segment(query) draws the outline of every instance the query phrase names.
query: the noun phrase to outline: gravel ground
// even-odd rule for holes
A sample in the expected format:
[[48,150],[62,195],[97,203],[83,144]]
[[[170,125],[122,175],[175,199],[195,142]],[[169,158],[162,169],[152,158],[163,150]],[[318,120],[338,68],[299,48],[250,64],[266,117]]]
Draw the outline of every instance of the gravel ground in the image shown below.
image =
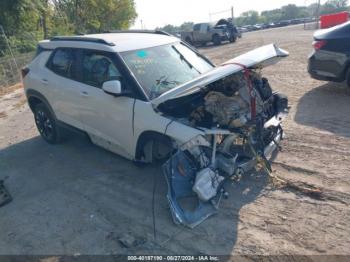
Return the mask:
[[[277,65],[264,69],[264,73],[274,88],[288,95],[292,108],[285,125],[286,139],[283,143],[283,150],[273,164],[274,174],[289,181],[287,185],[273,183],[265,175],[255,174],[243,177],[241,181],[229,187],[230,198],[222,202],[219,213],[192,230],[173,224],[166,199],[166,184],[159,167],[137,168],[129,161],[92,145],[84,136],[72,134],[64,144],[55,146],[48,145],[38,136],[31,112],[25,104],[22,89],[0,97],[0,179],[5,179],[5,183],[14,198],[13,202],[0,208],[0,254],[29,254],[50,255],[73,254],[149,254],[284,255],[350,255],[350,164],[350,90],[340,85],[312,80],[306,72],[307,56],[311,51],[312,31],[305,31],[299,26],[245,34],[237,43],[223,45],[219,47],[206,46],[200,50],[215,62],[219,63],[259,46],[273,42],[290,52],[290,56]],[[157,180],[155,200],[157,238],[153,239],[152,209],[152,194],[154,179]],[[321,190],[321,194],[311,195],[300,189],[305,183]]]

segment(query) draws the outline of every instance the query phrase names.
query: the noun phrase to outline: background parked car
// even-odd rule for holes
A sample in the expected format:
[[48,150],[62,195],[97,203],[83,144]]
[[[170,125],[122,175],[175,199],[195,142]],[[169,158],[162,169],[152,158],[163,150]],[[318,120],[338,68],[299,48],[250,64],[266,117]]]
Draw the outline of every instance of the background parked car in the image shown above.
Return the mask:
[[221,45],[222,41],[226,41],[235,42],[239,34],[237,28],[229,21],[225,19],[222,19],[215,23],[201,23],[193,25],[193,31],[187,32],[181,32],[181,39],[192,45],[205,45],[209,42],[213,42],[215,46],[216,45]]
[[312,77],[319,80],[339,82],[345,81],[350,88],[350,44],[349,46],[350,38],[350,21],[341,25],[332,28],[317,31],[314,35],[314,43],[313,41],[314,52],[309,56],[308,70],[311,76]]

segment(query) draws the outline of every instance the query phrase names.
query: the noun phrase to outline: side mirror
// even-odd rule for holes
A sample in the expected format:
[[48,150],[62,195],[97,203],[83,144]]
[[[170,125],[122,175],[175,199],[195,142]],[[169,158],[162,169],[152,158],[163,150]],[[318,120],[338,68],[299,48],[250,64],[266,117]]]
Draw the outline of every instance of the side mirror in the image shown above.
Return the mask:
[[105,93],[116,96],[120,96],[122,93],[121,82],[118,80],[114,80],[110,81],[104,82],[102,88]]

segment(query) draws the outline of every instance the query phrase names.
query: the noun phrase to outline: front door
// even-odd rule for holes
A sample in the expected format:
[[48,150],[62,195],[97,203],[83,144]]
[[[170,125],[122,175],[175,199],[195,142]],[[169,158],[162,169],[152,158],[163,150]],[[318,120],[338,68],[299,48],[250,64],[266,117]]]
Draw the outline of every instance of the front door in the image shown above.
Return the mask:
[[[114,54],[106,52],[94,50],[82,50],[79,61],[80,67],[82,87],[83,108],[80,114],[86,131],[90,136],[93,142],[109,150],[122,155],[128,158],[133,158],[131,147],[133,143],[133,134],[132,127],[134,98],[126,97],[116,97],[106,93],[102,89],[103,82],[114,80],[123,80],[116,65],[114,58]],[[125,85],[121,88],[126,88]]]

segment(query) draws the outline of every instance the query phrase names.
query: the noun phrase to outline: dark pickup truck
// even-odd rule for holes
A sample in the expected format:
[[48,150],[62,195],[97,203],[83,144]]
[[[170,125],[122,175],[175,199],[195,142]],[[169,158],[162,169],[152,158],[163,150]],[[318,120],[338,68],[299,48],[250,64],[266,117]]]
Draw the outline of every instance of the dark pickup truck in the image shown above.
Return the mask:
[[235,42],[240,35],[240,34],[236,27],[232,23],[225,19],[222,19],[215,23],[201,23],[193,25],[193,31],[187,32],[181,32],[181,39],[192,45],[205,45],[210,42],[212,42],[216,45],[220,45],[224,41]]

